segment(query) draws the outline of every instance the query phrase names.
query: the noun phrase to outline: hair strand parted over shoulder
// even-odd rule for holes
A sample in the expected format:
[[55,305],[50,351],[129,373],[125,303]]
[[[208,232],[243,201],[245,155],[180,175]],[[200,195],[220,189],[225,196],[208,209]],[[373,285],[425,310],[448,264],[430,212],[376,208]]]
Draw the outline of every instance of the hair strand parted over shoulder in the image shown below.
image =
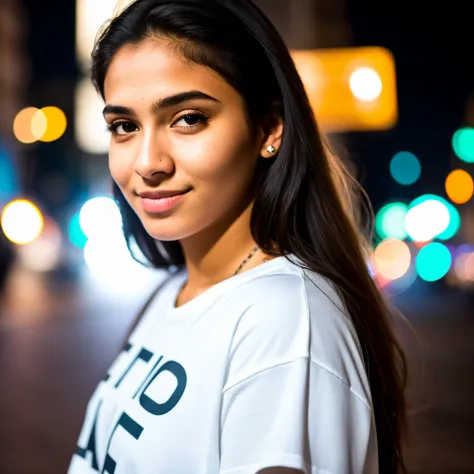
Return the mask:
[[[355,193],[365,194],[329,149],[317,126],[305,89],[286,45],[274,27],[258,7],[249,0],[137,0],[105,25],[98,36],[92,55],[92,80],[99,93],[104,97],[104,83],[112,58],[123,45],[140,43],[157,37],[166,39],[184,59],[210,68],[218,73],[243,97],[250,123],[263,116],[278,104],[284,119],[284,133],[281,148],[274,158],[258,161],[255,179],[255,200],[251,218],[251,232],[256,242],[265,252],[275,255],[295,255],[310,269],[330,279],[341,295],[355,327],[365,355],[365,363],[371,387],[378,441],[380,472],[386,474],[406,472],[402,456],[402,446],[406,430],[405,400],[404,396],[407,374],[405,357],[393,329],[390,308],[368,272],[367,261],[369,247],[367,239],[360,230]],[[184,258],[180,243],[175,241],[157,242],[147,233],[117,185],[113,182],[113,193],[123,216],[123,230],[132,253],[131,243],[135,242],[151,266],[158,268],[184,265]]]

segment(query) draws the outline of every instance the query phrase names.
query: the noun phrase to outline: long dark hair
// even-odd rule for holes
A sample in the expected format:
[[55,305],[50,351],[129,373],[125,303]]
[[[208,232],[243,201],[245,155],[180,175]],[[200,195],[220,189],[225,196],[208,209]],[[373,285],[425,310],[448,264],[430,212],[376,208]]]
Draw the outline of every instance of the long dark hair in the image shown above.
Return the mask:
[[[260,160],[256,171],[255,199],[251,217],[251,230],[254,240],[266,253],[277,256],[293,254],[304,263],[304,267],[330,279],[338,290],[351,317],[364,351],[364,360],[370,383],[377,431],[380,473],[406,472],[402,456],[402,446],[406,429],[405,394],[407,371],[405,357],[393,330],[392,312],[368,271],[369,238],[361,232],[355,197],[365,196],[339,160],[331,152],[317,126],[308,98],[289,51],[278,32],[258,7],[249,0],[137,0],[105,25],[99,34],[92,56],[92,82],[104,98],[104,80],[115,53],[125,44],[137,44],[148,38],[159,37],[170,39],[182,57],[216,71],[243,97],[251,124],[279,103],[284,122],[284,134],[280,150],[274,158]],[[184,265],[184,256],[179,241],[157,242],[149,235],[115,183],[112,190],[122,213],[124,232],[132,253],[132,243],[137,245],[149,265],[160,269]]]

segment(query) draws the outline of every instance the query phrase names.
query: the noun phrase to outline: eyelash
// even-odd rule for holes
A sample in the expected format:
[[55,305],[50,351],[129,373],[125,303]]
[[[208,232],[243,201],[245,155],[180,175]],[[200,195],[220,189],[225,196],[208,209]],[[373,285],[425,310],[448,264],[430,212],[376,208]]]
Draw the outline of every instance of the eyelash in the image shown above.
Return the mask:
[[[190,116],[198,118],[199,120],[197,124],[186,126],[180,128],[190,129],[195,127],[201,124],[207,124],[209,119],[205,115],[200,112],[195,111],[191,111],[184,114],[175,121],[174,124],[185,118]],[[117,128],[122,125],[127,124],[131,124],[135,126],[132,121],[123,120],[119,120],[106,125],[106,129],[113,135],[129,135],[127,134],[117,134]]]

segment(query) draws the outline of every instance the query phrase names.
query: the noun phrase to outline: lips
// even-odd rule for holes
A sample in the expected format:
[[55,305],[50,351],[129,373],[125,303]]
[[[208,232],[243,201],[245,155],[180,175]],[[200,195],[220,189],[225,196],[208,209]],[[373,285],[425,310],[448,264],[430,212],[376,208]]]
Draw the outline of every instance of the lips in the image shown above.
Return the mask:
[[161,199],[175,196],[187,193],[189,189],[181,191],[175,190],[148,191],[145,191],[137,194],[142,198],[155,199]]
[[145,196],[153,196],[160,195],[162,196],[166,193],[162,192],[161,193],[155,192],[145,192],[140,194],[140,203],[142,207],[146,212],[154,214],[169,211],[185,198],[185,194],[189,191],[179,192],[175,191],[171,192],[166,192],[167,196],[158,198],[154,197],[150,198]]

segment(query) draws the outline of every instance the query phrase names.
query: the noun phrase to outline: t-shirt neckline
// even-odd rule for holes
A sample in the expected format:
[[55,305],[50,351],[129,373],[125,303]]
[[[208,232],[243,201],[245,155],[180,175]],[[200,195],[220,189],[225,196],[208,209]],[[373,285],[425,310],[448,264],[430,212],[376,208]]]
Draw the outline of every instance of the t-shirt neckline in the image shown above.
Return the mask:
[[271,260],[262,263],[250,269],[221,281],[196,296],[192,299],[180,306],[176,308],[176,300],[178,295],[185,283],[187,278],[187,273],[185,267],[177,272],[173,286],[170,290],[170,298],[167,302],[168,310],[168,315],[175,320],[177,317],[191,312],[210,298],[215,298],[226,291],[227,288],[234,285],[253,278],[258,275],[266,272],[271,268],[279,266],[288,259],[284,256],[279,256]]

